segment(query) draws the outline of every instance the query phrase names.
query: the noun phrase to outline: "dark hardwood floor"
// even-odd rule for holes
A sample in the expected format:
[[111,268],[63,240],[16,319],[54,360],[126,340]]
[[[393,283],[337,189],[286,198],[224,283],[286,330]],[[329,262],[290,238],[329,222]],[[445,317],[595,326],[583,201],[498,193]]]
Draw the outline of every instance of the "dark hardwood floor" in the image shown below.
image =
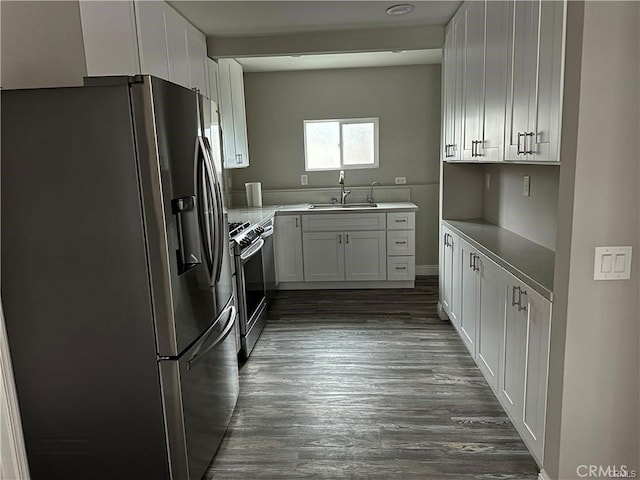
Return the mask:
[[270,319],[248,362],[242,367],[240,375],[240,397],[226,436],[207,475],[208,479],[503,479],[536,479],[538,468],[451,325],[438,319],[436,312],[438,290],[436,277],[420,278],[414,290],[371,290],[279,292],[273,305]]

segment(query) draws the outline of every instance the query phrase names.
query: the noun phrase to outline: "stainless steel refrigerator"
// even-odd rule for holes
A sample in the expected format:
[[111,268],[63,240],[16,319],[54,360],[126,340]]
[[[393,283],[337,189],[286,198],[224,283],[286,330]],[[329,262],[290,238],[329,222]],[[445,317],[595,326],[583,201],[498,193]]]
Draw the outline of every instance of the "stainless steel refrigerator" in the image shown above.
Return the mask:
[[213,161],[219,154],[218,131],[210,103],[194,92],[151,76],[87,79],[85,87],[5,91],[1,95],[1,292],[32,479],[201,479],[223,436],[239,394],[235,333],[236,314],[222,186]]

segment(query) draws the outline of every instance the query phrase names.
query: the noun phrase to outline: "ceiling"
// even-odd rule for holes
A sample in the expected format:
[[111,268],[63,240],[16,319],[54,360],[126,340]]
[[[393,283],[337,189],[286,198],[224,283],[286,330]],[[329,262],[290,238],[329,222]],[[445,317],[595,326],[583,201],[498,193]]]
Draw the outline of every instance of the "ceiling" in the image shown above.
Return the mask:
[[428,0],[408,1],[416,7],[414,11],[406,15],[393,17],[386,14],[386,8],[404,1],[385,1],[250,1],[238,0],[216,1],[190,1],[174,0],[168,2],[190,22],[208,36],[258,36],[339,30],[425,25],[434,26],[444,26],[454,14],[462,2],[458,1],[434,1]]
[[351,68],[433,64],[442,62],[442,49],[431,49],[429,50],[417,50],[398,52],[377,52],[355,53],[325,54],[294,56],[258,57],[237,58],[238,62],[242,64],[244,72],[262,72],[308,70]]

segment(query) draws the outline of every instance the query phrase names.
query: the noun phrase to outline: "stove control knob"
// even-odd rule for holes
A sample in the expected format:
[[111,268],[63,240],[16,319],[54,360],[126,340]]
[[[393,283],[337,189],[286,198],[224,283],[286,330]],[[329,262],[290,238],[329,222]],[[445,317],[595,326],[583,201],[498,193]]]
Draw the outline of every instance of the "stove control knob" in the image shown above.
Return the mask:
[[260,226],[256,228],[256,233],[258,233],[260,235],[264,233],[265,229],[262,227]]
[[240,246],[244,248],[245,247],[249,246],[251,243],[251,241],[247,238],[242,238],[244,239],[240,240]]

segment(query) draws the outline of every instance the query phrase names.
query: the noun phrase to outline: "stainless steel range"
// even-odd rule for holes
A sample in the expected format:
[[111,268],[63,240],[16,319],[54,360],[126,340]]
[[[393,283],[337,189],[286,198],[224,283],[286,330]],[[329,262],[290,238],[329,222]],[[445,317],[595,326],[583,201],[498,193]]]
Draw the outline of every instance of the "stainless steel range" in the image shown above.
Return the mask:
[[270,291],[273,256],[272,236],[273,232],[273,220],[271,219],[259,224],[243,223],[231,223],[229,228],[235,263],[241,343],[240,355],[245,359],[249,357],[266,323],[268,300]]

